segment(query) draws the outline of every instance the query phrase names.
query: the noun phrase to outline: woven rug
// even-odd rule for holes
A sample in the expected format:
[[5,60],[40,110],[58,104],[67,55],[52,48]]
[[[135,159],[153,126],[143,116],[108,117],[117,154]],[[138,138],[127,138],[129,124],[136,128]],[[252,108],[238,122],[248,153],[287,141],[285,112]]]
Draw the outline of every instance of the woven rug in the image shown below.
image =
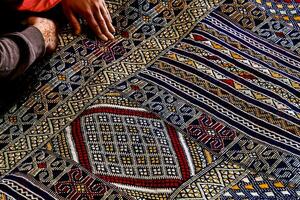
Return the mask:
[[88,30],[81,36],[75,37],[67,24],[59,33],[60,45],[56,54],[33,67],[22,80],[30,85],[25,92],[9,104],[0,119],[0,199],[286,199],[300,199],[300,61],[299,56],[300,34],[298,26],[298,2],[294,1],[218,0],[186,0],[172,1],[148,0],[126,1],[107,1],[118,33],[115,41],[104,43],[95,39]]

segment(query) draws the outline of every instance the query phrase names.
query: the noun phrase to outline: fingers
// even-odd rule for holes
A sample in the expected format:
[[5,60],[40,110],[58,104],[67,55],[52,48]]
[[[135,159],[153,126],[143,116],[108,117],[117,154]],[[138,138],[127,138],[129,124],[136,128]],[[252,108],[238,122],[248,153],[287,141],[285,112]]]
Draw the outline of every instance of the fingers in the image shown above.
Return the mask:
[[112,19],[106,4],[104,0],[103,3],[103,4],[105,11],[107,14],[109,18],[109,20],[112,24]]
[[[115,32],[115,29],[111,22],[111,20],[109,16],[105,10],[104,7],[101,7],[100,9],[101,13],[98,13],[102,15],[102,19],[104,19],[105,24],[106,25],[102,27],[105,28],[105,26],[107,30],[108,28],[107,32],[108,30],[110,34]],[[100,24],[100,21],[99,22]]]
[[111,40],[115,39],[114,38],[113,34],[112,34],[114,31],[114,29],[108,17],[108,16],[103,14],[104,12],[104,11],[103,7],[99,9],[101,10],[97,12],[97,15],[96,13],[98,23],[103,33]]
[[77,35],[81,33],[81,27],[79,22],[74,14],[71,10],[65,9],[65,13],[71,25],[74,30],[75,34],[77,34]]
[[[105,41],[109,40],[107,39],[109,38],[105,35],[107,34],[102,33],[101,29],[100,28],[99,24],[103,24],[104,22],[103,18],[101,22],[96,22],[100,20],[97,20],[95,19],[94,14],[91,10],[90,12],[87,12],[84,17],[85,17],[89,25],[94,32],[99,38]],[[96,14],[97,16],[97,13]]]
[[114,34],[115,30],[112,24],[112,20],[108,10],[107,9],[105,3],[103,3],[103,4],[100,8],[101,13],[106,23],[106,25],[108,29],[112,34],[113,32]]

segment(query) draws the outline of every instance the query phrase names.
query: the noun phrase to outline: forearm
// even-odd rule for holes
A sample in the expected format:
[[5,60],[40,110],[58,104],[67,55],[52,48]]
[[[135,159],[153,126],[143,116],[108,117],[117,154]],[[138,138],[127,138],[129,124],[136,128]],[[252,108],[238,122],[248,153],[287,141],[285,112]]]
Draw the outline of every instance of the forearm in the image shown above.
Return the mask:
[[30,27],[25,30],[21,32],[8,34],[1,38],[0,39],[0,78],[13,78],[23,73],[35,60],[44,54],[45,50],[45,43],[43,37],[41,33],[36,27]]

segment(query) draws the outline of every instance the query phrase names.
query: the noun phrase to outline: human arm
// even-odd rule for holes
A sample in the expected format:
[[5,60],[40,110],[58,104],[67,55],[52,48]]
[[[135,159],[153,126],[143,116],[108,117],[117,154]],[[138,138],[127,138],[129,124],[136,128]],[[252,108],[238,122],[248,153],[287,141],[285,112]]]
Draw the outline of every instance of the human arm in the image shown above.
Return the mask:
[[56,46],[56,28],[54,23],[50,20],[42,18],[34,17],[30,17],[27,22],[30,26],[21,32],[17,32],[4,35],[0,39],[0,78],[4,79],[5,78],[12,79],[20,75],[25,72],[27,68],[31,65],[46,52],[50,52],[54,50]]
[[43,37],[39,30],[32,26],[21,32],[19,32],[8,34],[0,38],[0,78],[13,78],[20,75],[22,73],[39,57],[44,54],[45,49],[45,45]]

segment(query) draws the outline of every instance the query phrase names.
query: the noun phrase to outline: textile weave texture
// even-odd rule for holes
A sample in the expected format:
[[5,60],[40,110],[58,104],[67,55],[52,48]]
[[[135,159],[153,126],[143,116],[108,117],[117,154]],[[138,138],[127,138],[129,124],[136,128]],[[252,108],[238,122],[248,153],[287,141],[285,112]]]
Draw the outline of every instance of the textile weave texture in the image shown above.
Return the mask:
[[116,41],[99,42],[88,29],[80,36],[74,36],[68,24],[59,33],[59,48],[53,56],[38,64],[18,81],[29,84],[25,92],[9,104],[0,118],[0,199],[186,199],[300,199],[300,64],[299,53],[300,37],[297,1],[219,0],[121,0],[107,2],[117,32]]

